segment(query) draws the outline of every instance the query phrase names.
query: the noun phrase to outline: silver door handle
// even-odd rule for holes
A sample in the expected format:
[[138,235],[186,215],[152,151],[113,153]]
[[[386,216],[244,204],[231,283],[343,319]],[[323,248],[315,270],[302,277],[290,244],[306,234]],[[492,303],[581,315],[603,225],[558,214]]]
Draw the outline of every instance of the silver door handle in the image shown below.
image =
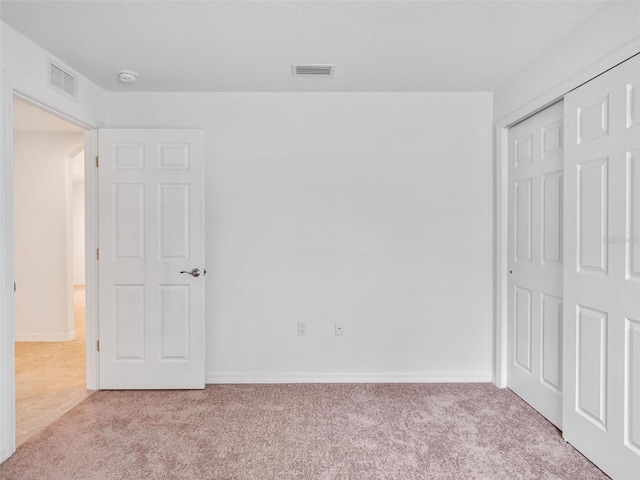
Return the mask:
[[193,276],[193,277],[197,277],[200,276],[200,272],[199,269],[195,268],[190,271],[180,271],[181,274],[189,274]]

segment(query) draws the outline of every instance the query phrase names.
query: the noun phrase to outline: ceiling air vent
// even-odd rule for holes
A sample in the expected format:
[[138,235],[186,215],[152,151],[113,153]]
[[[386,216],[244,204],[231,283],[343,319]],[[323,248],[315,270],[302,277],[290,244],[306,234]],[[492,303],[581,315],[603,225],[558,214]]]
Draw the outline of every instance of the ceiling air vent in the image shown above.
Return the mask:
[[48,71],[47,86],[51,89],[77,102],[78,88],[78,79],[77,75],[73,74],[66,70],[58,64],[49,59],[47,60],[48,66]]
[[335,66],[328,64],[293,64],[292,67],[293,76],[295,77],[299,76],[304,77],[332,77]]

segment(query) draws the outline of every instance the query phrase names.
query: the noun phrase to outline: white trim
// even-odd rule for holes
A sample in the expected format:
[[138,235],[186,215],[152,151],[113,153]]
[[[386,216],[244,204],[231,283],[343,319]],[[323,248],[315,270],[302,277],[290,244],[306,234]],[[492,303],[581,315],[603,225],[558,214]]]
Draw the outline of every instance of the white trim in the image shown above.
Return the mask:
[[[85,129],[90,130],[97,128],[97,121],[80,117],[75,109],[56,96],[3,72],[2,83],[2,96],[3,112],[1,137],[4,141],[0,166],[0,463],[15,452],[15,367],[14,344],[15,333],[14,294],[13,286],[14,278],[13,212],[13,168],[12,139],[13,101],[14,95],[38,107]],[[96,375],[97,351],[89,346],[96,343],[89,343],[89,333],[97,331],[97,316],[87,311],[87,358],[92,357],[91,362],[87,361],[87,388],[96,388],[98,384]],[[87,217],[97,217],[97,197],[87,200]],[[87,250],[98,242],[94,230],[87,230]],[[87,291],[95,292],[94,278],[87,277]],[[95,197],[97,189],[90,181],[86,182],[86,189]],[[95,312],[95,300],[87,295],[87,308]],[[96,273],[95,266],[87,264],[87,272]],[[88,144],[86,150],[96,150],[97,145]]]
[[[5,78],[8,81],[4,85],[6,97],[5,101],[11,100],[5,111],[5,119],[9,109],[12,110],[12,100],[14,95],[22,100],[35,106],[44,111],[86,130],[96,129],[98,126],[96,120],[84,117],[82,113],[74,109],[77,105],[72,106],[68,104],[69,100],[54,93],[37,87],[29,83],[12,76],[11,74],[5,72]],[[11,125],[5,125],[5,129],[11,132]]]
[[206,384],[271,384],[294,383],[486,383],[491,382],[492,378],[491,374],[481,375],[473,373],[397,374],[338,374],[218,374],[206,375]]
[[95,159],[98,154],[98,130],[85,130],[85,184],[84,188],[85,200],[85,298],[86,302],[85,321],[85,337],[87,346],[86,355],[86,389],[95,390],[99,389],[99,354],[94,347],[98,340],[99,305],[98,300],[98,261],[95,254],[98,244],[98,169],[95,164]]
[[4,142],[4,147],[0,161],[0,453],[0,462],[9,457],[15,450],[15,365],[14,342],[14,295],[13,284],[14,280],[13,269],[13,187],[13,166],[10,160],[12,133],[11,123],[12,119],[11,105],[12,91],[8,75],[3,74],[2,83],[3,87],[2,96],[3,112],[1,137]]
[[64,342],[74,340],[76,337],[76,333],[75,329],[64,334],[50,334],[46,335],[40,334],[20,334],[16,332],[14,341],[19,342]]
[[607,55],[588,67],[496,122],[495,129],[495,205],[494,238],[495,250],[494,309],[495,313],[494,336],[494,369],[495,385],[501,388],[507,387],[507,282],[508,268],[506,248],[507,244],[507,156],[507,137],[508,127],[563,98],[565,94],[620,63],[640,52],[640,38],[639,36],[619,49]]
[[9,447],[5,446],[1,448],[0,449],[0,463],[7,459],[11,456],[12,452]]
[[494,259],[495,269],[495,294],[494,305],[495,313],[494,340],[495,344],[494,351],[494,370],[493,374],[495,386],[505,389],[507,380],[507,272],[508,265],[507,250],[507,220],[508,216],[507,207],[507,177],[508,171],[505,164],[507,156],[507,129],[496,125],[495,147],[496,151],[495,178],[495,255]]

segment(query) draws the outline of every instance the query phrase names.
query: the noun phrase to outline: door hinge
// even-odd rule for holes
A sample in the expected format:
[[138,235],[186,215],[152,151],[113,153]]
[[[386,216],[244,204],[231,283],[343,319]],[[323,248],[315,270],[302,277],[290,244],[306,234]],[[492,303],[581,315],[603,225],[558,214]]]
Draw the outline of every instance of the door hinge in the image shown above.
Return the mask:
[[17,290],[17,285],[15,281],[13,284],[13,291],[16,292]]
[[98,260],[100,259],[99,248],[97,248],[96,251],[96,259]]
[[96,167],[99,167],[99,156],[96,156],[95,163]]
[[98,353],[99,351],[100,353],[100,340],[97,340],[96,345]]

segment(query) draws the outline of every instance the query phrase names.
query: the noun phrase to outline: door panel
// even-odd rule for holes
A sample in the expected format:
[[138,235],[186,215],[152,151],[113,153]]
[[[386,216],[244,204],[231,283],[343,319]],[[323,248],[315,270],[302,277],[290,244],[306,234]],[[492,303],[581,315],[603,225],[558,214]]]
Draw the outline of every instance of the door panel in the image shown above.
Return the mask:
[[640,287],[637,255],[640,238],[637,233],[640,178],[636,165],[640,142],[637,90],[640,77],[640,57],[636,57],[607,72],[565,96],[566,135],[565,140],[565,301],[564,347],[565,353],[563,418],[565,439],[612,477],[620,480],[640,478],[640,450],[638,446],[640,427],[640,358],[638,351],[638,320],[640,316]]
[[201,132],[194,130],[100,130],[99,135],[100,165],[99,169],[100,321],[100,389],[204,388],[204,274],[196,277],[183,273],[197,268],[204,272],[204,164]]
[[543,184],[542,229],[543,248],[542,257],[543,263],[549,263],[551,262],[562,263],[562,247],[563,195],[563,172],[559,171],[543,175],[542,180]]
[[[113,317],[114,323],[115,354],[117,360],[144,360],[145,356],[144,346],[145,332],[145,326],[144,322],[145,316],[144,285],[113,285],[113,291],[114,313]],[[103,344],[103,351],[107,346]]]
[[122,259],[129,258],[142,260],[144,256],[144,185],[140,184],[115,184],[112,186],[113,192],[113,242],[114,250],[113,255],[114,259]]
[[626,278],[640,280],[640,240],[640,204],[640,149],[627,152],[627,189],[626,208],[627,212],[626,225],[626,237],[634,240],[626,243],[627,252],[626,253]]
[[561,394],[562,386],[562,299],[553,295],[543,294],[542,299],[542,372],[541,377],[546,386]]
[[189,316],[190,292],[188,287],[183,285],[160,285],[161,318],[162,334],[162,347],[160,359],[163,360],[173,359],[188,360],[190,355],[189,340],[190,320]]
[[579,262],[578,269],[582,271],[590,271],[596,274],[607,275],[607,249],[604,240],[608,227],[608,210],[607,206],[608,200],[608,158],[602,158],[583,162],[577,164],[577,186],[578,198],[577,213],[579,225],[578,230],[578,256]]
[[640,456],[640,384],[637,380],[640,376],[640,321],[633,320],[626,318],[625,335],[627,355],[625,361],[625,370],[627,374],[625,381],[625,403],[627,407],[625,414],[625,429],[626,435],[625,442],[631,450]]
[[531,372],[531,362],[532,340],[531,324],[532,312],[531,290],[520,287],[515,287],[515,293],[516,297],[515,302],[515,311],[516,315],[515,322],[515,364],[528,372]]
[[607,313],[583,307],[578,305],[577,330],[577,344],[578,352],[576,405],[578,411],[602,428],[606,429],[606,405],[607,397],[606,393],[607,375]]
[[509,233],[508,252],[510,273],[509,278],[508,385],[511,389],[558,426],[562,426],[562,333],[563,203],[564,176],[563,171],[563,106],[559,104],[546,109],[509,130]]
[[515,186],[516,216],[515,220],[516,230],[516,260],[526,260],[531,261],[532,237],[532,180],[529,178],[521,181],[516,181]]

